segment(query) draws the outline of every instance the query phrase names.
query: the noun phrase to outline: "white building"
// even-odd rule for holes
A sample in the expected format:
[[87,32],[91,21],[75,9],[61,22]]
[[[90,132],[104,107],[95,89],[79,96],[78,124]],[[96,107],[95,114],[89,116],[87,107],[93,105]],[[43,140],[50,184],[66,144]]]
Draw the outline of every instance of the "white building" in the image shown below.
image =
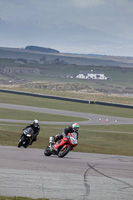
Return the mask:
[[80,74],[75,77],[77,78],[86,79],[86,76],[84,74]]
[[86,77],[86,79],[94,79],[107,80],[107,77],[103,74],[105,73],[88,73]]
[[105,73],[91,73],[93,72],[86,74],[88,75],[81,74],[77,75],[76,78],[87,79],[92,79],[103,80],[107,80],[108,78],[103,74]]

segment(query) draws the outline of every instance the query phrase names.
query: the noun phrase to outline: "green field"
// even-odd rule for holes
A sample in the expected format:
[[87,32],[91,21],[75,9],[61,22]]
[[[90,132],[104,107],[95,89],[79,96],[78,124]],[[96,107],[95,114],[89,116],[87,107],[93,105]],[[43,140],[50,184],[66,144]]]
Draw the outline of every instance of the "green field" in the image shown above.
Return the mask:
[[[133,125],[118,125],[120,126],[114,125],[110,125],[105,126],[84,126],[80,127],[79,143],[75,150],[79,152],[96,153],[110,154],[119,155],[124,155],[133,156],[133,135],[132,128],[133,130]],[[19,132],[21,132],[23,127],[27,124],[17,124],[17,125],[10,123],[0,123],[0,145],[15,146],[17,146],[20,136]],[[35,148],[44,149],[48,144],[49,137],[57,134],[62,132],[63,127],[65,126],[45,125],[41,125],[41,129],[40,133],[38,137],[38,141],[32,145],[32,148]]]
[[[119,155],[124,155],[133,156],[133,125],[119,125],[116,124],[112,125],[99,126],[101,125],[94,126],[90,125],[91,126],[80,126],[79,144],[75,149],[75,151],[81,152],[110,154]],[[0,93],[0,103],[7,103],[25,105],[38,107],[42,107],[58,109],[75,111],[80,112],[92,113],[108,115],[112,116],[116,116],[132,118],[133,114],[133,109],[117,108],[105,106],[93,105],[55,100],[32,97],[26,96],[16,95],[10,94]],[[39,120],[54,121],[54,120],[58,121],[62,121],[81,120],[85,120],[79,117],[78,115],[77,119],[72,117],[72,118],[64,116],[53,115],[23,111],[19,111],[15,110],[13,111],[10,109],[3,109],[2,107],[0,114],[0,118],[11,119],[23,119],[32,120],[37,117]],[[17,146],[20,136],[19,132],[20,133],[25,125],[20,123],[16,124],[12,123],[4,123],[0,122],[0,145]],[[48,141],[49,137],[57,134],[62,132],[62,129],[66,127],[59,125],[41,125],[41,130],[36,143],[33,143],[32,148],[37,148],[44,149],[48,145]]]
[[[115,62],[116,66],[110,65],[110,58],[106,58],[107,64],[99,61],[103,60],[96,61],[97,59],[95,56],[94,60],[94,64],[89,57],[82,57],[78,64],[75,56],[74,62],[77,64],[71,64],[68,62],[67,64],[59,63],[60,64],[53,63],[55,64],[40,63],[39,61],[43,54],[36,54],[33,52],[29,54],[28,52],[17,52],[13,51],[9,52],[4,50],[3,53],[7,55],[7,58],[0,58],[0,73],[1,71],[0,80],[2,83],[12,85],[13,83],[18,84],[22,84],[26,83],[25,88],[29,87],[27,83],[35,82],[51,82],[64,83],[68,83],[84,84],[84,91],[88,85],[90,88],[89,92],[93,93],[97,93],[114,94],[133,94],[133,69],[131,64],[131,60],[127,61],[123,63],[123,58],[119,58],[118,66]],[[107,81],[101,80],[81,79],[77,79],[76,76],[82,72],[85,73],[92,71],[98,73],[104,73],[106,77],[110,77]],[[21,69],[21,73],[14,72],[9,74],[4,71],[5,67],[8,67],[14,69]],[[37,69],[41,72],[38,74],[24,72],[24,69]],[[28,60],[30,56],[31,60],[31,64],[30,62],[21,63],[17,62],[17,58],[23,58]],[[89,61],[87,66],[86,59],[90,60]],[[10,59],[8,59],[8,53],[10,54]],[[12,80],[12,83],[9,83],[9,80]],[[82,62],[85,64],[80,64],[82,59]],[[66,78],[72,76],[74,78]],[[68,55],[67,59],[71,58]],[[60,57],[61,61],[63,58]],[[33,63],[32,61],[37,61]],[[67,57],[65,54],[64,60],[66,56]],[[75,87],[75,91],[77,90]],[[2,57],[2,50],[1,55]],[[77,91],[80,92],[80,90]]]
[[12,109],[0,108],[0,116],[2,116],[4,120],[5,119],[14,119],[19,120],[17,119],[22,120],[31,120],[36,118],[40,121],[49,121],[64,122],[81,121],[86,120],[85,118],[75,117],[70,117],[70,116],[68,117],[60,115],[50,114],[41,113],[25,111]]
[[[47,108],[64,110],[80,112],[90,113],[106,115],[113,116],[121,117],[132,118],[133,116],[133,109],[128,109],[124,108],[114,107],[103,106],[92,104],[88,104],[72,102],[59,100],[54,100],[47,98],[42,98],[26,96],[13,94],[8,94],[1,92],[0,93],[0,102],[3,103],[20,105],[24,105],[38,107]],[[79,117],[81,116],[76,116]]]

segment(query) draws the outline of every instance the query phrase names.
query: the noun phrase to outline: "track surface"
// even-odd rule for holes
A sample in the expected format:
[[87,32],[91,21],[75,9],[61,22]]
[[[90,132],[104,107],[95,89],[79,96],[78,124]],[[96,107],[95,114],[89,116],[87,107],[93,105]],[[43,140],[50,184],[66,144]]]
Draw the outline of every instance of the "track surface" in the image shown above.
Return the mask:
[[60,200],[58,199],[89,200],[133,200],[133,157],[119,156],[106,155],[98,154],[94,154],[71,152],[64,158],[58,158],[57,156],[45,157],[43,154],[43,150],[34,149],[30,148],[27,149],[14,147],[0,146],[0,195],[11,196],[24,196],[36,198],[46,198]]
[[[2,108],[6,108],[20,110],[32,111],[36,112],[45,113],[61,115],[68,116],[79,117],[83,118],[81,117],[88,119],[85,121],[79,122],[81,126],[82,125],[100,125],[115,124],[116,119],[117,120],[117,124],[133,124],[133,119],[129,118],[125,118],[109,116],[94,114],[78,112],[74,112],[70,111],[60,110],[44,108],[34,107],[18,105],[8,104],[0,103],[0,107]],[[45,121],[41,121],[40,124],[52,124],[65,125],[69,125],[72,123],[70,122],[59,122]],[[18,123],[16,122],[23,123],[31,123],[31,121],[23,120],[18,120],[4,119],[0,119],[0,122],[13,122]],[[101,121],[98,120],[101,118]],[[107,119],[108,121],[108,122],[106,121]]]
[[[52,200],[63,200],[67,199],[76,200],[133,200],[133,157],[105,155],[99,154],[94,154],[71,152],[64,158],[58,158],[57,156],[45,157],[42,150],[29,148],[27,149],[14,147],[0,146],[0,196],[23,196],[35,198],[48,198]],[[85,121],[79,123],[83,125],[99,124],[97,125],[106,124],[115,124],[116,119],[118,124],[133,124],[133,119],[111,117],[91,114],[87,113],[82,113],[58,110],[53,109],[37,108],[27,106],[23,106],[7,104],[0,104],[0,107],[23,110],[27,110],[48,113],[72,116],[78,116],[88,119]],[[24,122],[29,123],[29,121],[17,120],[9,120],[1,119],[0,121],[7,122]],[[43,124],[71,124],[64,122],[40,122]],[[98,119],[102,117],[102,122]],[[110,120],[106,123],[106,119]]]

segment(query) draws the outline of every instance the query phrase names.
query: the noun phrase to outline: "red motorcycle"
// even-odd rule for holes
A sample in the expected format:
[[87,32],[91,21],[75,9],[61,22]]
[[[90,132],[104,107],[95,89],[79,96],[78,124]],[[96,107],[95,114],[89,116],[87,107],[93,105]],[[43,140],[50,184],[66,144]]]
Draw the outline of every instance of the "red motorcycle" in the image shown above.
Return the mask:
[[77,133],[73,132],[74,133],[68,133],[68,135],[66,136],[62,136],[64,137],[56,142],[53,142],[53,137],[50,137],[49,140],[49,147],[48,145],[44,151],[44,155],[47,156],[51,156],[52,154],[54,155],[58,155],[58,157],[62,157],[66,156],[69,152],[69,151],[73,150],[74,147],[77,146],[78,142],[77,137]]

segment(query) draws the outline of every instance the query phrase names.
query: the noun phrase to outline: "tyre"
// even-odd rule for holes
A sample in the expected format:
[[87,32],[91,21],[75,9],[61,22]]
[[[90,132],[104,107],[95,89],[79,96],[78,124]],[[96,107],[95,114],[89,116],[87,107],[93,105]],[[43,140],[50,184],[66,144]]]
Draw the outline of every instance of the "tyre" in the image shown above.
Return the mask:
[[47,156],[51,156],[52,153],[51,152],[49,147],[47,147],[44,151],[44,155]]
[[65,148],[63,147],[61,148],[58,154],[58,158],[59,156],[60,158],[66,156],[69,152],[71,148],[70,146],[66,146]]
[[27,148],[29,146],[30,140],[28,138],[23,146],[25,148]]
[[24,148],[26,148],[30,145],[29,144],[25,144],[24,146],[23,144]]
[[22,137],[19,142],[18,147],[19,148],[23,145],[24,139],[24,137]]

